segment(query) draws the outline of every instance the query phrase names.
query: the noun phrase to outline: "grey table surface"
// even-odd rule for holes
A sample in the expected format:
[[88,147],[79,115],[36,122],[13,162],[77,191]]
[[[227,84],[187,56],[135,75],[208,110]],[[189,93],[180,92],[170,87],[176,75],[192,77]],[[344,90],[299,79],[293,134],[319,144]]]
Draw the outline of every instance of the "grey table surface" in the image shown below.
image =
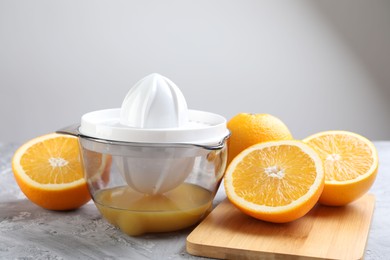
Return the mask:
[[[49,211],[41,208],[28,201],[20,190],[14,179],[11,166],[11,159],[18,145],[12,144],[0,143],[0,259],[203,259],[186,253],[186,238],[193,228],[177,232],[145,235],[140,237],[131,237],[126,235],[106,222],[101,216],[91,201],[76,211],[62,212]],[[366,248],[365,259],[390,259],[390,180],[388,176],[390,169],[390,142],[386,141],[374,142],[379,154],[379,171],[376,181],[370,191],[376,198],[375,208]],[[215,199],[215,205],[225,198],[224,190],[220,188]]]

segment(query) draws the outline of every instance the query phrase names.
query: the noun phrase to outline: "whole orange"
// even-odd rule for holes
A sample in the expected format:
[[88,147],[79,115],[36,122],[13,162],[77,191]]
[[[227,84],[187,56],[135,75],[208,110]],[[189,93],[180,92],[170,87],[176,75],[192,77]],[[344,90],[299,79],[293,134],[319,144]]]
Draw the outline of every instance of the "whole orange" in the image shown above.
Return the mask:
[[227,126],[231,132],[231,136],[228,142],[228,164],[242,151],[250,146],[260,143],[270,141],[289,140],[293,139],[289,129],[279,118],[269,114],[261,114],[241,113],[236,115],[228,121]]

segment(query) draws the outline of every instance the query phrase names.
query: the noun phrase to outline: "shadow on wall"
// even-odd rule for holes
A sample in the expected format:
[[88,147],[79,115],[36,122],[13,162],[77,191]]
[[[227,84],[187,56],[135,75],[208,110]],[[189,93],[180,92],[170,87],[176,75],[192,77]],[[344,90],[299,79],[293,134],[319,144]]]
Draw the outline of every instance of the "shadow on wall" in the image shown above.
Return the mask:
[[334,31],[338,33],[340,38],[348,45],[350,49],[361,62],[365,69],[372,77],[375,82],[375,87],[380,88],[381,94],[385,95],[385,99],[390,101],[390,28],[390,1],[386,0],[364,1],[360,0],[355,2],[345,1],[340,1],[336,4],[331,1],[309,1],[308,4],[312,5],[318,12],[322,14],[329,24],[333,26]]

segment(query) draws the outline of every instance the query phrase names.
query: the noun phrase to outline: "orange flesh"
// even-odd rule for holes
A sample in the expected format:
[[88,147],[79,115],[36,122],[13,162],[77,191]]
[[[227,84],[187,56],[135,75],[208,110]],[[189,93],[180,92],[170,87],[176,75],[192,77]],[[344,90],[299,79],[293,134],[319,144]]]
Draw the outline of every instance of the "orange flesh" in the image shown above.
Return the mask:
[[309,141],[308,143],[316,150],[323,161],[326,181],[335,181],[339,182],[351,180],[358,178],[358,177],[367,173],[371,167],[374,161],[371,149],[364,143],[356,137],[344,135],[325,135]]
[[33,180],[42,184],[60,184],[73,182],[83,178],[83,171],[78,154],[78,150],[74,149],[74,147],[78,147],[78,140],[69,138],[52,138],[36,144],[29,148],[21,158],[20,162],[26,175],[27,175]]
[[270,147],[260,150],[255,150],[245,157],[236,167],[233,177],[233,184],[236,194],[248,201],[256,204],[274,207],[288,205],[307,193],[310,188],[313,184],[316,178],[316,169],[314,161],[297,147],[293,146],[282,145],[278,147]]

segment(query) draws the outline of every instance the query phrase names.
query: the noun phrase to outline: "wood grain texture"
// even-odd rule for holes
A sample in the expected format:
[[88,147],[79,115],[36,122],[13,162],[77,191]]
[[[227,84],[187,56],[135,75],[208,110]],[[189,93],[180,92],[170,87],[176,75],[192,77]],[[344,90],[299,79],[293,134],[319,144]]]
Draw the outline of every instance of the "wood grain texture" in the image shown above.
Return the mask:
[[255,219],[244,214],[237,209],[227,200],[223,201],[203,222],[199,224],[187,238],[187,249],[188,253],[199,256],[227,259],[278,259],[284,258],[293,259],[363,259],[375,203],[375,196],[367,194],[355,202],[343,207],[328,207],[318,205],[305,216],[293,222],[282,224],[269,223]]

